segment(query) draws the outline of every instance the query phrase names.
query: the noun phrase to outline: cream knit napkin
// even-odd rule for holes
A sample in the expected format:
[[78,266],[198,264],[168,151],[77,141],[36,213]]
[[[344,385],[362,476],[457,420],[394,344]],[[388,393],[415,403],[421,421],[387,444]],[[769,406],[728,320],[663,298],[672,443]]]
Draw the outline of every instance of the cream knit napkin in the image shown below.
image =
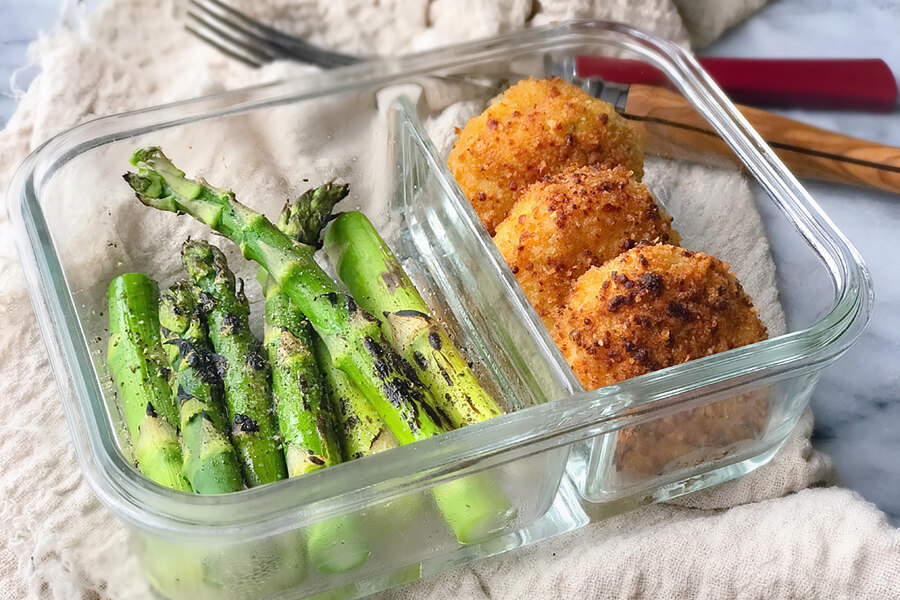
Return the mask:
[[[896,568],[900,563],[900,534],[889,527],[881,514],[851,492],[835,489],[803,490],[829,477],[829,462],[810,448],[811,416],[807,414],[780,455],[769,465],[738,482],[685,499],[684,504],[706,508],[751,503],[726,511],[657,506],[593,524],[571,535],[386,593],[387,598],[813,598],[896,598]],[[92,496],[76,464],[44,351],[11,242],[8,221],[0,216],[0,474],[0,598],[143,599],[151,597],[134,561],[128,554],[124,529]],[[17,164],[33,149],[56,133],[94,117],[239,87],[303,72],[307,67],[281,64],[254,71],[224,57],[187,36],[179,25],[184,6],[171,0],[109,0],[91,19],[70,18],[71,25],[38,42],[33,54],[43,71],[22,99],[18,111],[0,136],[0,185],[5,185]],[[611,18],[631,22],[686,44],[689,34],[670,0],[546,0],[540,3],[523,0],[301,0],[233,0],[234,4],[266,21],[343,51],[365,54],[405,52],[522,28],[530,24],[575,17]],[[752,7],[754,0],[698,3],[682,0],[679,8],[708,16]],[[713,38],[727,20],[709,17],[705,31],[690,33]]]

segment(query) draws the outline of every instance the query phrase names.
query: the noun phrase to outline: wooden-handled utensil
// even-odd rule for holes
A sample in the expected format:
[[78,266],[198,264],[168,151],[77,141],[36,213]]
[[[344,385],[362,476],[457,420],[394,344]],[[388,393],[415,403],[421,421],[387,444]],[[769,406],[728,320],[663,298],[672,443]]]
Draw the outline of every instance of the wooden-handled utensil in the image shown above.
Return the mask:
[[[740,111],[797,177],[849,184],[900,193],[900,148],[887,146],[808,125],[798,121],[755,108],[738,105]],[[707,161],[712,156],[728,159],[739,164],[737,157],[709,124],[684,97],[672,91],[657,86],[605,84],[594,78],[590,84],[604,89],[591,90],[596,95],[611,102],[622,115],[632,120],[643,134],[648,152]]]

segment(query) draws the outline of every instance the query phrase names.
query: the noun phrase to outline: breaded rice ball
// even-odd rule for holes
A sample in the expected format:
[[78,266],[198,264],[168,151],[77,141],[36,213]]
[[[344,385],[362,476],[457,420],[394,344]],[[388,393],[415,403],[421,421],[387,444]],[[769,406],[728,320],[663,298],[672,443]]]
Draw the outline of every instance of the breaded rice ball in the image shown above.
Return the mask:
[[[585,388],[593,389],[656,370],[766,339],[767,334],[756,309],[726,264],[710,256],[669,245],[638,246],[598,268],[592,268],[579,279],[552,329],[555,340]],[[658,475],[724,456],[738,443],[758,437],[766,424],[768,401],[765,391],[728,398],[619,431],[613,462],[622,475],[644,477]]]
[[766,339],[767,333],[752,302],[726,264],[708,255],[665,244],[639,245],[598,267],[593,267],[578,279],[554,323],[553,337],[585,389],[594,389],[663,368]]
[[592,97],[581,89],[558,78],[536,80],[531,78],[519,82],[511,87],[480,115],[471,119],[460,133],[448,160],[450,170],[475,209],[489,233],[493,236],[496,227],[506,216],[517,198],[530,184],[574,166],[593,164],[625,165],[639,181],[643,173],[643,150],[637,137],[626,120],[616,113],[612,105]]
[[680,243],[680,235],[671,227],[672,217],[662,211],[646,186],[631,179],[631,172],[623,166],[610,168],[594,165],[570,169],[560,174],[532,184],[515,203],[509,215],[497,227],[494,241],[530,301],[549,330],[557,312],[579,277],[593,266],[598,266],[640,243]]

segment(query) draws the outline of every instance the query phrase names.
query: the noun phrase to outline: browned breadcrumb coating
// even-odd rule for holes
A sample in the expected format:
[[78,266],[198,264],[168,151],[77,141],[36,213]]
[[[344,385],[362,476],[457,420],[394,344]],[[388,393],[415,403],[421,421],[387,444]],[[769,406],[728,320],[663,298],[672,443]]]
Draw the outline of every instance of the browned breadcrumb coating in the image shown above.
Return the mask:
[[581,89],[558,78],[537,80],[531,79],[518,81],[480,115],[471,119],[460,133],[448,160],[450,170],[475,209],[489,233],[493,235],[496,227],[506,216],[515,201],[529,185],[549,175],[554,175],[570,167],[592,164],[625,165],[639,181],[643,173],[643,150],[635,133],[627,121],[616,113],[612,105],[592,97]]
[[554,323],[553,337],[585,389],[594,389],[659,369],[759,341],[767,337],[766,329],[759,318],[758,311],[726,264],[708,255],[667,244],[637,246],[599,267],[592,268],[579,278]]
[[555,315],[578,278],[593,266],[598,266],[640,243],[680,243],[680,236],[671,226],[672,218],[660,208],[646,186],[631,179],[629,170],[621,166],[610,168],[592,165],[570,169],[560,174],[531,185],[515,203],[509,215],[497,227],[494,241],[528,298],[547,327],[551,328]]
[[[744,291],[727,264],[705,254],[662,244],[650,246],[640,245],[599,267],[593,268],[580,277],[554,323],[553,337],[585,389],[594,389],[646,373],[766,339],[767,333],[749,296]],[[764,395],[741,395],[620,431],[614,461],[623,473],[652,475],[723,455],[730,444],[756,437],[763,430],[768,406]]]

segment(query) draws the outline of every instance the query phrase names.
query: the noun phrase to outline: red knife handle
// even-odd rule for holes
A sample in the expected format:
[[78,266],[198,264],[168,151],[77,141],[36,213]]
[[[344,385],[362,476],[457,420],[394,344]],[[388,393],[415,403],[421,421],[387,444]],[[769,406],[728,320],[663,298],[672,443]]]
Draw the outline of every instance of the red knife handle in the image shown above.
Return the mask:
[[[699,57],[699,62],[710,75],[734,101],[759,106],[772,106],[832,109],[836,108],[875,111],[891,111],[896,107],[898,96],[897,83],[888,65],[882,59],[770,59]],[[669,81],[663,72],[648,64],[637,60],[587,56],[579,56],[576,60],[576,73],[578,77],[599,77],[607,81],[656,85],[668,85]]]

